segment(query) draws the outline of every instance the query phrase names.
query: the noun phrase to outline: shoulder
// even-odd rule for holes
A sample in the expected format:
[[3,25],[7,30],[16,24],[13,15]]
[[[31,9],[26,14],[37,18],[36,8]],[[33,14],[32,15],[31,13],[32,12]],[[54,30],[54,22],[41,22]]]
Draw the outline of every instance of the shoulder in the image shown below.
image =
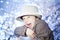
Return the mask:
[[44,27],[49,25],[43,20],[39,20],[38,22],[37,20],[37,26],[39,26],[42,27],[40,26]]
[[44,20],[39,20],[39,24],[48,25]]
[[40,31],[45,30],[50,30],[50,29],[47,23],[43,20],[39,20],[38,24],[37,22],[36,29],[38,30],[42,30]]

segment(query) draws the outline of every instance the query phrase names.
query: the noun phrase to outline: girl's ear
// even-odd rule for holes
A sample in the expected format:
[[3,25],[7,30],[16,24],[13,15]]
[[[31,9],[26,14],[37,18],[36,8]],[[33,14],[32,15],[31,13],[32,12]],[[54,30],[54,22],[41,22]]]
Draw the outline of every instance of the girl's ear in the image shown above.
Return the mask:
[[39,20],[40,20],[40,19],[36,17],[35,19],[36,21]]
[[36,21],[39,19],[35,18],[35,22]]

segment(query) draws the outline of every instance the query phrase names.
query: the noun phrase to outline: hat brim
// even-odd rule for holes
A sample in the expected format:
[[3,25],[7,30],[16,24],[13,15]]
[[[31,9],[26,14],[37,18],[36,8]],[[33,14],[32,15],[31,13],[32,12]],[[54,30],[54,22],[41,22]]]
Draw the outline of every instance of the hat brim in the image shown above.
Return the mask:
[[16,18],[17,21],[22,21],[23,20],[22,17],[27,16],[35,16],[39,18],[40,20],[42,17],[42,15],[23,15]]

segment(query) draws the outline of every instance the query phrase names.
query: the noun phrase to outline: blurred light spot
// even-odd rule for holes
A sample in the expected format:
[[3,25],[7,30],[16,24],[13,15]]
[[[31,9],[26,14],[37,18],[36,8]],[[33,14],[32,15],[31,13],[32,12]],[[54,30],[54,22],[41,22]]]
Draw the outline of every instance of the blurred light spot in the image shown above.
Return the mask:
[[1,0],[0,2],[3,3],[5,1]]
[[7,4],[9,4],[8,0],[6,3]]
[[0,8],[0,10],[5,10],[2,8]]

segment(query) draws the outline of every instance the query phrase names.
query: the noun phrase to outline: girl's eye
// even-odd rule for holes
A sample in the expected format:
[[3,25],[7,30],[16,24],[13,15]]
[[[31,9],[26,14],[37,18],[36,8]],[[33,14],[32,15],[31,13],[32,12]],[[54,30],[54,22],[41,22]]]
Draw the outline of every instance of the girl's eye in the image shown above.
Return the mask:
[[24,17],[23,19],[25,19]]
[[28,18],[30,18],[29,16]]

